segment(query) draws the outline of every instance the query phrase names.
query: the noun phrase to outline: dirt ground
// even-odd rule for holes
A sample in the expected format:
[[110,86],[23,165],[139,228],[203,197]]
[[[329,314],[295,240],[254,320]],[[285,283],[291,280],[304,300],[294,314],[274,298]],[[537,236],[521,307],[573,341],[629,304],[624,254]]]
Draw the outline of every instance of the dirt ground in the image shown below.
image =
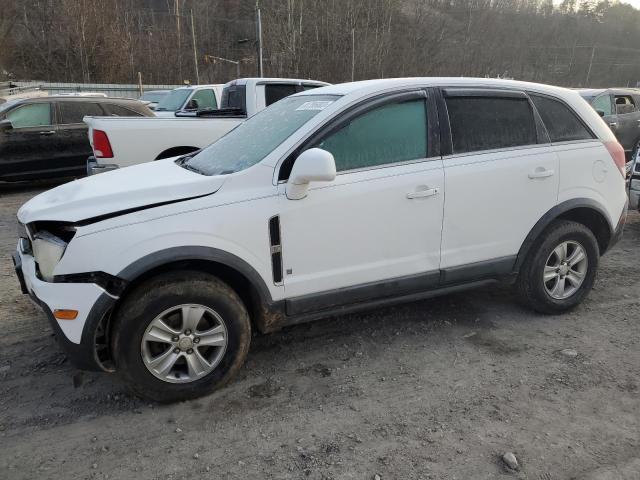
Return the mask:
[[[508,286],[493,287],[422,302],[288,328],[276,334],[254,337],[248,362],[232,385],[206,398],[168,406],[149,404],[129,395],[114,375],[79,372],[70,366],[56,343],[44,315],[20,292],[9,257],[17,241],[15,213],[22,203],[43,189],[39,186],[0,189],[0,400],[0,479],[228,479],[443,479],[628,480],[640,478],[640,255],[640,215],[631,214],[623,241],[602,259],[598,281],[587,301],[572,313],[555,317],[538,315],[518,306]],[[502,453],[513,451],[521,466],[518,472],[509,471],[501,460]]]

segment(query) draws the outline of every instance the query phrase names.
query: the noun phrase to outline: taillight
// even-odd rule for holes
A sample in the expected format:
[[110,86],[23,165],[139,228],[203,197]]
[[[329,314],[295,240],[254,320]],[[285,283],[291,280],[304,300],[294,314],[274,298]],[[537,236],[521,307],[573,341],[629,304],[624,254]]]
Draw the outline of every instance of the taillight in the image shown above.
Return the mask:
[[621,174],[625,179],[626,173],[626,159],[624,150],[620,143],[614,140],[604,142],[604,144],[613,159]]
[[107,135],[104,131],[98,130],[93,130],[93,148],[95,156],[99,158],[113,158],[113,154],[111,146]]

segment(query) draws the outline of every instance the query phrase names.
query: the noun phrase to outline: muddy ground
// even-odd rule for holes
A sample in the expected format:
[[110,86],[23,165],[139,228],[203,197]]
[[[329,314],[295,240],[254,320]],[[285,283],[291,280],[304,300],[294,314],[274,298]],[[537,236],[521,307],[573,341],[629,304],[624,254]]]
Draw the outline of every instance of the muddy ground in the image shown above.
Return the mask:
[[[615,480],[640,478],[640,259],[640,215],[631,214],[623,241],[603,258],[597,284],[587,301],[572,313],[554,317],[535,314],[518,305],[509,287],[501,286],[294,327],[272,335],[254,337],[248,362],[232,385],[209,397],[169,406],[150,404],[129,395],[114,375],[79,372],[70,366],[56,343],[44,315],[19,290],[9,256],[16,244],[16,209],[43,188],[19,186],[0,191],[0,479],[180,479],[184,478],[223,479],[389,479],[562,479]],[[499,457],[510,450],[520,462],[519,472],[507,471]],[[573,348],[577,356],[560,353]]]

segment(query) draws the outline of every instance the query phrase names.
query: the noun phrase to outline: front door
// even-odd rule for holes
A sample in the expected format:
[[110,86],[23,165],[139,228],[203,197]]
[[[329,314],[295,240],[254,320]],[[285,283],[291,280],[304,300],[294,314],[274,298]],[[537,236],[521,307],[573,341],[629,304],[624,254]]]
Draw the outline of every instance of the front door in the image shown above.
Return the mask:
[[408,293],[437,285],[440,261],[440,247],[444,193],[444,176],[440,157],[430,157],[431,150],[428,139],[427,118],[433,118],[426,104],[424,92],[411,92],[405,96],[383,101],[362,110],[345,124],[339,125],[308,146],[322,148],[334,154],[338,175],[334,181],[313,183],[305,199],[289,200],[281,194],[281,226],[285,288],[288,314],[299,314],[339,305]]
[[51,157],[59,148],[57,133],[54,123],[52,104],[48,102],[38,102],[19,106],[7,112],[5,119],[10,121],[13,128],[4,130],[0,134],[0,179],[8,181],[14,181],[32,178],[46,178],[52,175],[51,170]]

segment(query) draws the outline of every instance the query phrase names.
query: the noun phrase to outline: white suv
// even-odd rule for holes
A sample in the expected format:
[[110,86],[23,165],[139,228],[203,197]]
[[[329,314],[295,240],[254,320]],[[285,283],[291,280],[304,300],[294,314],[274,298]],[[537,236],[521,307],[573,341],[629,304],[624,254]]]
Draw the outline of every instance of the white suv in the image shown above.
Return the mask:
[[68,183],[33,198],[17,214],[26,231],[13,258],[23,289],[42,306],[71,358],[80,366],[118,372],[136,392],[161,401],[197,397],[223,385],[238,371],[247,356],[252,330],[269,333],[283,326],[372,307],[413,300],[497,281],[515,281],[521,298],[537,312],[558,313],[580,304],[593,285],[599,258],[621,235],[626,213],[624,152],[599,115],[574,91],[537,84],[484,79],[418,78],[368,81],[323,87],[278,101],[197,154],[132,167]]

